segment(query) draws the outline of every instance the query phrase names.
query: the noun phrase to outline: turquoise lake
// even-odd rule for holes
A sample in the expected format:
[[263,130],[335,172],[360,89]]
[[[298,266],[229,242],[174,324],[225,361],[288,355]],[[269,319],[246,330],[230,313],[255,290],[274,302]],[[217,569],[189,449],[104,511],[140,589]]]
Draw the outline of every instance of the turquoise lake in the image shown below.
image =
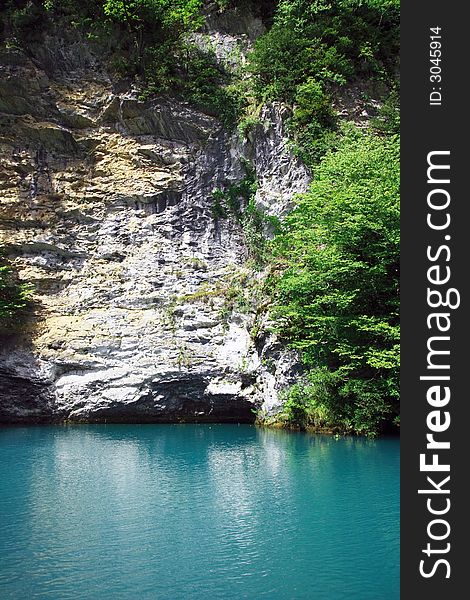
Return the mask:
[[210,599],[331,600],[394,600],[399,598],[399,439],[340,438],[264,429],[248,425],[86,425],[81,426],[0,427],[0,599],[25,600],[31,598],[66,600],[87,599],[107,600],[134,599],[203,600]]

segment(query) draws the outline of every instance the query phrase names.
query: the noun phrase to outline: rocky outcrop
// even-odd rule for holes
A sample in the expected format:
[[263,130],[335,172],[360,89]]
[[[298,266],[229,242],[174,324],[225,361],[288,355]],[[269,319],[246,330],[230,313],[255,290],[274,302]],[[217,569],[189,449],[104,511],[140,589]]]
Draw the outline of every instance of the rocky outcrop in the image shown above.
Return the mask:
[[295,374],[295,357],[269,335],[256,345],[249,334],[256,315],[226,309],[231,282],[245,270],[246,253],[243,232],[234,220],[213,218],[213,190],[243,178],[246,158],[254,163],[260,183],[256,199],[273,214],[283,214],[295,193],[305,189],[309,175],[286,148],[281,107],[266,107],[251,140],[243,142],[214,119],[181,102],[165,100],[139,101],[130,83],[114,81],[83,41],[56,36],[49,39],[33,57],[16,50],[3,51],[0,60],[2,74],[0,86],[1,210],[0,245],[5,246],[22,280],[34,283],[34,320],[19,334],[3,337],[0,359],[0,421],[252,421],[255,407],[276,410],[278,392]]

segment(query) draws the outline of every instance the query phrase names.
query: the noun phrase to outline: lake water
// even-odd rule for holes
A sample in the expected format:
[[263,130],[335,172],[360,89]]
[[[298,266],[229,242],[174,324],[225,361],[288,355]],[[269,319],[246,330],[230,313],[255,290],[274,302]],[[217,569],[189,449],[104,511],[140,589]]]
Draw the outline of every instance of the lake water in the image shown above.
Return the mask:
[[399,598],[399,440],[391,439],[373,440],[319,436],[258,428],[248,425],[86,425],[0,428],[0,598],[24,600],[31,598],[66,600],[87,599],[113,600],[126,599],[210,600],[214,599],[325,600],[394,600]]

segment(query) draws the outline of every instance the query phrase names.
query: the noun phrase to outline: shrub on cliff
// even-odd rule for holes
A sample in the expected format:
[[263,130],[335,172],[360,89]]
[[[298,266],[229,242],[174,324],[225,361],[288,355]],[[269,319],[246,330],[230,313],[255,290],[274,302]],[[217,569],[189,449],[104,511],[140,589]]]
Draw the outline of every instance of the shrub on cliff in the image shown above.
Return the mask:
[[399,144],[397,136],[388,139],[357,132],[345,137],[338,152],[327,154],[316,171],[316,178],[307,193],[298,197],[296,209],[286,218],[283,232],[274,242],[275,264],[278,274],[273,280],[278,331],[299,352],[309,372],[302,390],[296,389],[287,407],[298,421],[303,413],[306,421],[315,421],[318,415],[328,415],[329,424],[335,424],[346,430],[369,434],[377,433],[398,414],[399,322]]
[[250,68],[254,76],[258,95],[276,100],[294,101],[300,85],[304,85],[309,78],[325,84],[343,84],[349,79],[362,74],[377,77],[385,77],[394,73],[398,54],[399,34],[399,2],[394,0],[338,0],[334,2],[323,0],[280,0],[272,28],[257,40],[250,62]]
[[290,132],[295,141],[299,155],[308,166],[315,165],[323,154],[337,143],[336,121],[332,109],[332,101],[340,88],[362,79],[371,85],[374,81],[385,97],[395,84],[399,43],[399,0],[338,0],[331,2],[324,0],[280,0],[272,27],[258,39],[250,56],[248,69],[252,73],[254,94],[260,100],[282,101],[290,105],[294,112]]
[[11,267],[2,260],[0,264],[0,326],[9,325],[17,313],[26,307],[29,298],[31,294],[31,286],[27,284],[18,282],[15,277]]

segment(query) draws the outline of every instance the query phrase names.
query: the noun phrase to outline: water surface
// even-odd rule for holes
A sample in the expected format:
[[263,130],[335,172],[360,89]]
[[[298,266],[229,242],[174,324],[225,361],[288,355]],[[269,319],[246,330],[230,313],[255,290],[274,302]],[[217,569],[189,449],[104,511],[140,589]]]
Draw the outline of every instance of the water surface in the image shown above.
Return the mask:
[[0,428],[0,598],[20,600],[32,598],[65,600],[88,599],[112,600],[129,599],[204,600],[208,599],[333,600],[394,600],[399,598],[399,443],[397,439],[366,440],[355,438],[335,439],[330,437],[261,429],[248,425],[93,425]]

